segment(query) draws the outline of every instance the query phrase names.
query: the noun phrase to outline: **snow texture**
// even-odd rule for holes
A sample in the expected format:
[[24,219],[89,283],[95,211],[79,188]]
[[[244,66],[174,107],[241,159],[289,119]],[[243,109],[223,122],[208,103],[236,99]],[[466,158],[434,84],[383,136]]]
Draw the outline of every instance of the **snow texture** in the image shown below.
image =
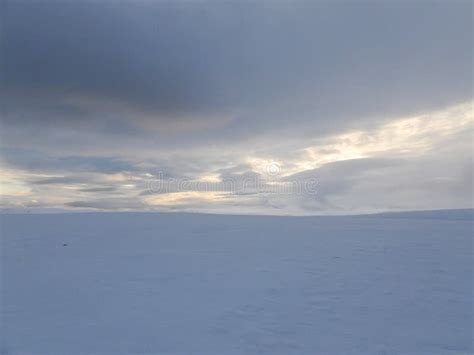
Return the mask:
[[2,329],[2,353],[7,354],[167,354],[224,354],[473,354],[473,214],[471,210],[342,217],[283,217],[126,213],[44,214],[2,215]]

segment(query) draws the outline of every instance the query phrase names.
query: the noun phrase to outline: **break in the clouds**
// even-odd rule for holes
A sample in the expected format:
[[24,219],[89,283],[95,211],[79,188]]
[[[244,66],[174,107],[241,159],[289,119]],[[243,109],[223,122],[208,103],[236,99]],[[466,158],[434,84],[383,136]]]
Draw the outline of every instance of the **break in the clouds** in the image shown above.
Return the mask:
[[392,210],[472,207],[472,93],[472,1],[437,2],[285,2],[19,1],[6,0],[2,8],[2,155],[2,208],[14,210],[142,210],[282,214],[351,213]]

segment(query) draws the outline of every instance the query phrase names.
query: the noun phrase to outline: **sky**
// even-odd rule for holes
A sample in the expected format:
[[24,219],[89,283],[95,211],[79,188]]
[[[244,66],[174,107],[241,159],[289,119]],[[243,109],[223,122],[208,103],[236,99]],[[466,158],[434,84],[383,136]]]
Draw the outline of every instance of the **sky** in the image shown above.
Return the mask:
[[17,212],[74,211],[175,211],[242,214],[307,215],[367,213],[386,211],[473,208],[473,3],[469,1],[224,1],[59,1],[5,0],[1,3],[2,65],[1,163],[1,210]]

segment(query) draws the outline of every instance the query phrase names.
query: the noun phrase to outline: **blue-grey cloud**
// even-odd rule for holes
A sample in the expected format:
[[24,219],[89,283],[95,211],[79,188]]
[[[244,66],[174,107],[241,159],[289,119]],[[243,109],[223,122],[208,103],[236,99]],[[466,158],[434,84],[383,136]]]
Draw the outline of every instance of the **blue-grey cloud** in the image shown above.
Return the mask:
[[[3,118],[12,124],[24,121],[46,125],[64,125],[83,126],[115,133],[110,127],[144,122],[158,131],[177,124],[208,128],[217,127],[225,137],[269,129],[273,125],[307,124],[322,131],[353,125],[370,115],[382,116],[410,112],[466,100],[473,93],[470,72],[472,61],[472,3],[459,1],[454,3],[384,3],[362,2],[333,4],[325,3],[231,3],[119,2],[7,1],[4,28],[4,56],[6,95],[11,101],[11,112]],[[226,116],[236,117],[223,129],[218,124]],[[207,139],[209,135],[202,131],[200,137]]]
[[[317,212],[419,208],[424,207],[467,207],[472,193],[472,153],[469,147],[473,128],[466,123],[466,107],[436,121],[426,133],[416,122],[417,136],[401,129],[393,135],[407,135],[407,139],[391,140],[390,127],[375,137],[369,133],[407,116],[423,114],[422,120],[430,127],[431,114],[472,100],[472,1],[437,2],[278,2],[66,1],[54,0],[36,1],[7,0],[2,3],[2,70],[1,163],[7,175],[3,203],[60,207],[106,209],[148,209],[266,212],[305,214]],[[304,183],[311,179],[318,179],[318,194],[275,194],[270,188],[294,182]],[[277,159],[288,172],[269,182],[262,165]],[[167,191],[155,191],[149,186],[158,179],[166,179]],[[340,134],[356,131],[363,132],[354,140]],[[145,202],[154,198],[166,202],[166,206]],[[185,191],[197,193],[182,194],[181,181],[188,181]],[[316,158],[308,162],[308,148]],[[434,131],[439,137],[429,141]],[[217,195],[205,195],[209,189]],[[396,147],[410,142],[410,147]]]
[[6,147],[2,151],[2,157],[6,164],[21,168],[32,170],[65,171],[99,172],[110,173],[126,171],[135,171],[139,169],[132,163],[112,157],[67,156],[51,156],[40,151],[28,149],[19,149]]
[[102,198],[98,199],[83,201],[74,201],[66,203],[66,206],[83,209],[113,210],[130,210],[143,209],[148,207],[144,203],[138,199],[128,198]]

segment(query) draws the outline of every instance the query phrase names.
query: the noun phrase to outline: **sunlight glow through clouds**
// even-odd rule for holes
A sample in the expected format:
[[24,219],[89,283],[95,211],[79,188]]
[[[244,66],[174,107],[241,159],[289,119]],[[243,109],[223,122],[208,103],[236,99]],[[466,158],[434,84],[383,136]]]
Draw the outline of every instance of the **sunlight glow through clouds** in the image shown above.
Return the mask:
[[145,202],[151,205],[165,206],[182,204],[187,203],[194,200],[201,200],[209,202],[213,202],[221,200],[225,198],[229,193],[225,192],[205,191],[184,191],[180,192],[165,193],[158,195],[150,196],[145,198]]
[[[424,2],[355,2],[339,3],[315,1],[287,2],[200,2],[191,6],[188,2],[81,1],[9,1],[2,40],[9,83],[2,92],[6,106],[0,119],[1,143],[0,169],[9,171],[1,176],[0,208],[10,212],[34,204],[34,211],[133,210],[162,210],[230,213],[314,214],[338,211],[355,211],[425,208],[458,208],[471,206],[472,154],[472,5],[469,1],[439,2],[430,7]],[[317,193],[306,193],[305,184],[318,181]]]
[[208,174],[205,174],[200,176],[197,180],[198,182],[209,183],[217,183],[221,182],[220,175],[216,173],[212,173]]
[[[229,168],[233,177],[238,180],[248,178],[253,180],[253,173],[265,182],[265,191],[276,185],[281,191],[284,187],[285,179],[294,174],[316,169],[331,163],[366,158],[380,158],[400,156],[413,157],[421,157],[432,149],[442,146],[450,139],[455,139],[457,134],[471,130],[474,120],[471,101],[434,112],[421,114],[416,116],[400,118],[373,129],[347,132],[321,139],[317,144],[303,140],[296,151],[288,151],[288,156],[280,155],[260,155],[242,151],[240,157],[210,171],[201,173],[192,183],[201,183],[218,190],[204,189],[194,187],[189,191],[175,191],[147,196],[140,195],[143,190],[157,176],[143,171],[128,171],[112,173],[92,173],[85,171],[72,174],[48,174],[44,171],[30,172],[5,166],[0,176],[2,180],[1,193],[6,204],[21,196],[21,204],[31,204],[34,198],[39,206],[43,204],[60,208],[74,201],[80,201],[91,196],[96,199],[100,198],[101,191],[115,191],[113,197],[129,199],[147,204],[152,208],[162,206],[186,206],[190,204],[211,204],[217,208],[222,202],[227,203],[230,198],[235,202],[244,200],[245,196],[229,191],[221,184],[227,177],[222,174],[222,169]],[[46,180],[52,180],[51,184],[40,183]],[[88,195],[89,191],[95,195]],[[186,176],[185,171],[181,177]]]
[[304,148],[304,159],[295,162],[295,167],[290,171],[286,172],[287,175],[307,170],[314,169],[329,163],[340,161],[380,156],[396,153],[401,154],[421,155],[426,152],[446,138],[468,128],[474,123],[473,102],[467,102],[444,110],[396,120],[371,131],[355,131],[342,134],[329,138],[325,144]]
[[474,122],[473,109],[473,102],[468,102],[447,108],[447,109],[415,116],[400,118],[372,130],[362,131],[354,131],[343,133],[327,138],[321,143],[303,148],[301,158],[296,160],[282,159],[277,157],[269,158],[262,158],[254,156],[248,157],[244,160],[251,166],[253,171],[260,173],[263,177],[267,176],[269,167],[275,165],[281,167],[281,171],[277,171],[279,176],[287,176],[307,170],[318,168],[326,164],[341,161],[382,156],[392,154],[400,154],[421,155],[440,143],[442,140],[468,128]]

